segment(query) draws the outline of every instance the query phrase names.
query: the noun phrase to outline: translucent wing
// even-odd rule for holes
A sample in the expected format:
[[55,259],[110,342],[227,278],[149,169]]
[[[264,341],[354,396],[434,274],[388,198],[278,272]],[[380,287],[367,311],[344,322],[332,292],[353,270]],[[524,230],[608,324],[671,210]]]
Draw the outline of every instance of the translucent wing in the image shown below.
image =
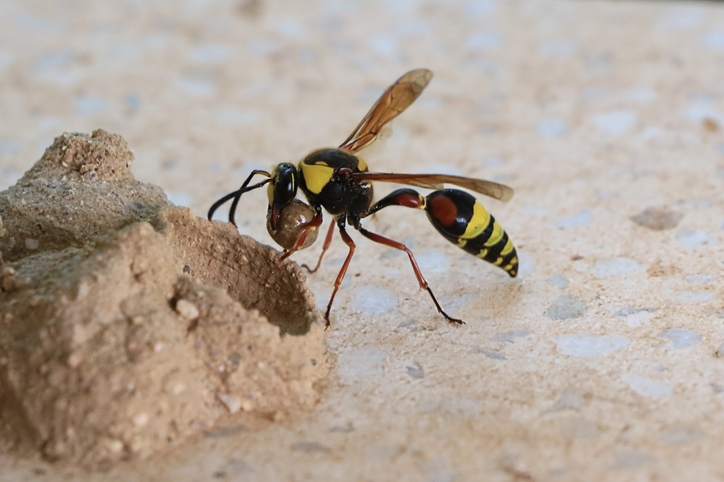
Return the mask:
[[358,172],[351,175],[354,180],[361,181],[373,181],[392,182],[430,189],[440,189],[444,188],[444,184],[451,184],[468,189],[501,201],[507,202],[513,197],[514,191],[511,187],[491,181],[465,177],[452,175],[432,174],[408,174],[390,173]]
[[416,69],[407,73],[400,78],[385,91],[351,134],[339,147],[353,153],[359,151],[374,141],[385,125],[400,114],[416,100],[433,77],[432,71],[425,69]]

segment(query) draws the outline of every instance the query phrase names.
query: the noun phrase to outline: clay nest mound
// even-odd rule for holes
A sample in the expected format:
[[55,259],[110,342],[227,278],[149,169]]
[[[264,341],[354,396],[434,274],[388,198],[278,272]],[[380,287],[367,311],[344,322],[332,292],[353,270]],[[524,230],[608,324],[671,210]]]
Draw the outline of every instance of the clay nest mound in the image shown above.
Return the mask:
[[39,451],[46,459],[79,462],[87,466],[101,466],[117,460],[150,455],[191,435],[230,423],[237,412],[255,412],[271,419],[317,402],[319,395],[314,385],[328,374],[321,320],[312,295],[304,286],[304,276],[294,262],[277,263],[279,252],[238,234],[232,226],[194,217],[188,209],[173,207],[159,187],[135,181],[129,170],[134,157],[121,137],[98,130],[91,135],[63,134],[17,184],[0,194],[0,440],[7,451]]

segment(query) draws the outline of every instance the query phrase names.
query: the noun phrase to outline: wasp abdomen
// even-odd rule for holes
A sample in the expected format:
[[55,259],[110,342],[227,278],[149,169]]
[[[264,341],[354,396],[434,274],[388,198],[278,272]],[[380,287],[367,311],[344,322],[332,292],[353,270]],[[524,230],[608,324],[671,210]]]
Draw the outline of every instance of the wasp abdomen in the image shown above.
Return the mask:
[[505,270],[512,277],[517,276],[518,266],[518,259],[516,250],[506,232],[489,212],[477,201],[475,197],[463,191],[455,189],[446,189],[433,192],[426,197],[425,210],[430,221],[441,234],[451,242],[471,254]]

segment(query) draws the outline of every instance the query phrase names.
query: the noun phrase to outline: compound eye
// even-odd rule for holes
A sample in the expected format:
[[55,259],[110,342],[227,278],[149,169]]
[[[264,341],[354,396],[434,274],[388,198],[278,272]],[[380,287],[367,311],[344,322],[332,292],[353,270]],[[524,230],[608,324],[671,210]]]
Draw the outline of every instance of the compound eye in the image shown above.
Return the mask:
[[283,163],[278,165],[273,174],[273,182],[269,187],[268,191],[269,197],[270,224],[273,229],[277,230],[282,208],[292,202],[296,196],[297,188],[295,176],[296,172],[296,168],[290,164]]

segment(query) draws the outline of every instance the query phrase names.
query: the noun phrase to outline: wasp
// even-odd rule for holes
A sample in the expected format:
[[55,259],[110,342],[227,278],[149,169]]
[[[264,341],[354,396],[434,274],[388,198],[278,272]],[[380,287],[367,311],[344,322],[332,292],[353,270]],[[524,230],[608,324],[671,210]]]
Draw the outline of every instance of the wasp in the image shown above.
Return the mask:
[[[356,246],[347,231],[348,224],[370,240],[406,252],[421,289],[428,292],[439,313],[452,324],[465,324],[462,320],[451,317],[443,310],[419,268],[412,252],[403,244],[363,228],[362,220],[386,207],[399,206],[423,210],[431,223],[442,236],[467,252],[504,270],[513,278],[518,274],[518,259],[516,250],[504,229],[473,195],[458,189],[445,189],[445,184],[455,185],[503,201],[509,201],[514,193],[512,188],[492,181],[442,174],[411,174],[380,172],[370,172],[366,162],[358,153],[382,136],[384,127],[417,99],[433,77],[429,69],[417,69],[404,74],[385,91],[349,136],[339,147],[317,149],[306,155],[298,164],[280,163],[270,173],[263,170],[253,170],[240,188],[224,196],[212,205],[208,213],[209,221],[220,206],[230,200],[229,221],[236,226],[234,216],[242,194],[266,185],[268,197],[267,228],[270,235],[284,250],[280,261],[315,242],[323,220],[322,209],[326,210],[334,219],[327,233],[316,268],[304,266],[311,274],[318,269],[331,243],[335,225],[349,250],[335,281],[334,288],[325,312],[326,327],[330,325],[329,317],[335,296],[345,276]],[[398,189],[373,204],[373,181],[396,183],[434,191],[424,197],[412,188]],[[258,174],[267,178],[250,186],[252,178]],[[299,189],[305,195],[308,204],[296,198]]]

